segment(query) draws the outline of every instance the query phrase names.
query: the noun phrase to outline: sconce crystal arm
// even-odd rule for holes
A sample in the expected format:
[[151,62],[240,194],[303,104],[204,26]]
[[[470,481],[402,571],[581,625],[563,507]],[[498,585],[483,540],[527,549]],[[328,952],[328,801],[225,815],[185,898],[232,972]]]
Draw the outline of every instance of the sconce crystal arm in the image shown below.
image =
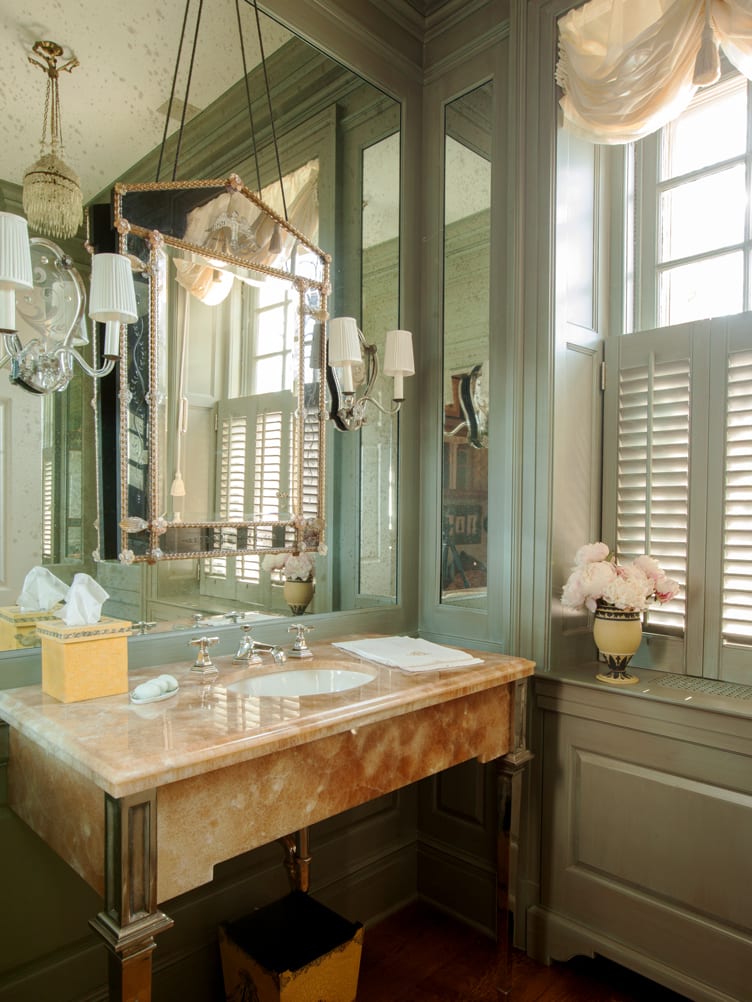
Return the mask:
[[104,365],[98,369],[91,366],[75,348],[69,346],[57,349],[56,354],[61,355],[67,353],[74,357],[84,371],[90,376],[94,378],[100,378],[109,374],[114,368],[116,362],[116,358],[111,356],[106,358]]

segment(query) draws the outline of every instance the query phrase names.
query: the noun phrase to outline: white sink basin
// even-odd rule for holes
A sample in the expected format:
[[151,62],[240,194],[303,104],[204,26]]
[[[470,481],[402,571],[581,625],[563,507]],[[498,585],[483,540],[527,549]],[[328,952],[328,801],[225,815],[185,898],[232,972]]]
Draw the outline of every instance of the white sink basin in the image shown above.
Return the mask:
[[372,681],[375,676],[359,671],[347,669],[312,668],[285,670],[271,674],[247,678],[227,686],[228,690],[246,695],[261,697],[290,697],[337,693],[358,687]]

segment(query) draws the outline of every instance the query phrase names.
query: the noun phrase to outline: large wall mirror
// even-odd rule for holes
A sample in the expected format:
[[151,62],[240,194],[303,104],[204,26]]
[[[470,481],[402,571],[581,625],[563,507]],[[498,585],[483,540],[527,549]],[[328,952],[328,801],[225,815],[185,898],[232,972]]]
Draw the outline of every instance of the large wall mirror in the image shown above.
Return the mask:
[[488,83],[452,101],[445,109],[444,274],[443,320],[444,340],[443,390],[444,408],[441,564],[441,602],[481,610],[487,607],[488,472],[490,259],[492,83]]
[[[166,390],[159,453],[160,512],[139,508],[138,480],[152,474],[137,438],[139,419],[134,406],[128,418],[127,510],[122,511],[110,440],[124,430],[110,414],[88,405],[99,389],[85,376],[75,398],[70,387],[53,401],[25,395],[23,405],[32,411],[2,439],[3,482],[12,485],[0,528],[6,544],[22,525],[25,544],[6,561],[1,604],[13,604],[29,568],[43,563],[67,582],[81,569],[97,578],[110,595],[102,613],[131,620],[150,632],[189,629],[198,621],[219,625],[244,616],[250,621],[291,614],[279,586],[262,567],[262,551],[295,545],[290,523],[296,509],[313,518],[325,514],[327,551],[316,556],[316,590],[310,614],[396,603],[398,419],[375,422],[358,435],[335,432],[328,420],[319,436],[315,340],[316,284],[323,276],[311,273],[303,291],[285,277],[237,275],[225,300],[213,306],[174,283],[165,306],[171,312],[170,345],[157,376]],[[371,343],[399,325],[400,105],[392,98],[262,13],[262,33],[276,41],[266,60],[283,177],[300,192],[315,171],[315,222],[298,223],[300,230],[331,258],[328,315],[355,315]],[[181,177],[227,179],[236,174],[252,191],[273,192],[277,178],[261,66],[249,72],[260,157],[260,185],[247,138],[246,88],[242,79],[186,124]],[[242,500],[244,518],[233,518],[229,496],[222,497],[222,456],[208,449],[216,426],[255,422],[267,411],[292,431],[270,496]],[[290,343],[264,345],[262,299],[269,308],[286,312]],[[165,242],[160,255],[165,271],[200,270],[205,262]],[[124,162],[118,179],[127,186],[155,180],[157,150],[134,167]],[[156,541],[135,520],[153,516],[163,515],[174,525]],[[244,490],[254,493],[261,450],[256,442],[243,471]],[[44,488],[41,450],[56,462],[58,492]],[[41,525],[55,526],[56,539],[67,544],[41,552]],[[151,298],[148,279],[139,279],[139,310],[147,317]],[[135,233],[128,251],[146,262],[151,250]],[[257,334],[253,345],[237,336],[252,314]],[[60,504],[67,471],[76,471],[77,488]],[[20,415],[19,389],[2,385],[0,401],[13,394],[15,413]],[[283,464],[304,462],[304,482]],[[229,521],[217,532],[190,523]],[[99,469],[95,438],[104,441],[104,459]],[[128,550],[144,560],[120,561],[119,554]],[[153,559],[155,548],[182,559]],[[185,495],[170,491],[180,473]],[[320,461],[325,475],[319,481],[313,467]],[[185,421],[198,438],[184,438]],[[249,525],[258,540],[247,546]],[[115,541],[105,534],[115,524]],[[262,464],[277,462],[270,452]],[[117,523],[129,518],[128,531]]]

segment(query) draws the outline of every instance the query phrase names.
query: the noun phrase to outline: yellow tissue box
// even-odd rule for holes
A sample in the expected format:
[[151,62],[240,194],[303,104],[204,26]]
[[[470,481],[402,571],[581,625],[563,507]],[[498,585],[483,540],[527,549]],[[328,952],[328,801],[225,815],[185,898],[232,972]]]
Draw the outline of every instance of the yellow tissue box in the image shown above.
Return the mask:
[[41,641],[42,675],[42,688],[45,693],[65,703],[124,693],[128,692],[128,666],[127,641],[133,627],[129,621],[103,617],[98,623],[79,626],[68,626],[59,619],[52,623],[39,624],[38,631]]
[[52,609],[45,611],[21,611],[17,605],[0,607],[0,650],[18,650],[38,646],[37,624],[46,621],[57,621],[54,614],[55,610],[61,608],[58,602]]

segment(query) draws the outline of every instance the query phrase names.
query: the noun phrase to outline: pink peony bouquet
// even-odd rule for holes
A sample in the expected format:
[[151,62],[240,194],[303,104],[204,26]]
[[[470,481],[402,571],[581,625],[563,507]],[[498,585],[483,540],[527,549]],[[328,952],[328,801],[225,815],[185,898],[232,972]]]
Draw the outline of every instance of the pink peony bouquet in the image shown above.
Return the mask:
[[277,572],[287,580],[308,581],[312,580],[314,576],[314,555],[305,551],[297,553],[276,553],[265,556],[262,562],[263,570],[270,572]]
[[639,556],[631,563],[619,564],[605,543],[597,542],[582,546],[575,555],[575,565],[562,591],[562,605],[574,608],[586,608],[594,613],[600,603],[622,610],[641,612],[656,603],[666,603],[679,592],[679,584],[665,575],[656,560],[646,555]]

